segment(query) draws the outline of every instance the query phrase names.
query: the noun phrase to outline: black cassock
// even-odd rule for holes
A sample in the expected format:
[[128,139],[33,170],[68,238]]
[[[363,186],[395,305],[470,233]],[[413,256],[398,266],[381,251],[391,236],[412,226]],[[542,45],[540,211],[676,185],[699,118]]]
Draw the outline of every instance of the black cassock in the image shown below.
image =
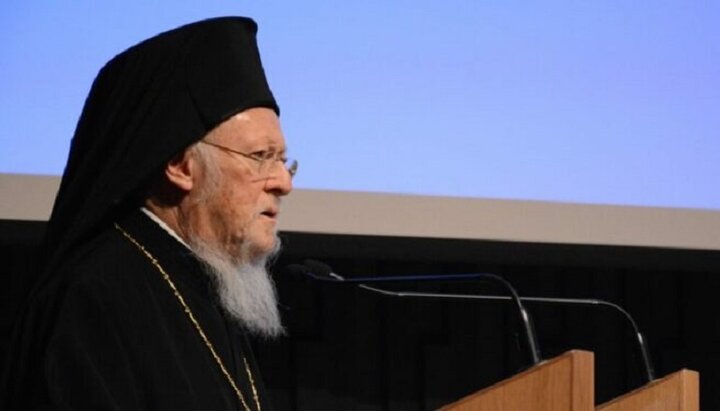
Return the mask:
[[[101,234],[81,247],[62,268],[63,282],[43,291],[27,313],[19,344],[26,344],[20,358],[10,359],[14,364],[8,393],[19,409],[118,410],[241,410],[245,409],[177,298],[155,265],[118,230],[111,226]],[[253,391],[257,392],[262,410],[269,409],[260,376],[244,331],[218,307],[210,278],[203,271],[202,265],[189,250],[141,212],[137,211],[117,223],[141,244],[169,274],[240,390],[251,410],[257,409]],[[39,336],[37,330],[47,330]],[[245,361],[252,376],[252,384]]]

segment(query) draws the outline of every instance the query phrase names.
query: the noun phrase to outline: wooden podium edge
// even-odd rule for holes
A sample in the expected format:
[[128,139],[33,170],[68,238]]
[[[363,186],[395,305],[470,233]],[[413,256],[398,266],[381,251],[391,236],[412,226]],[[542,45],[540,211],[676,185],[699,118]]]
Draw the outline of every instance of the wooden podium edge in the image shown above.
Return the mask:
[[623,408],[622,403],[640,395],[646,395],[653,390],[659,389],[660,385],[668,385],[675,384],[679,387],[675,391],[679,392],[678,398],[679,402],[675,408],[668,404],[665,408],[653,408],[651,409],[686,411],[699,411],[699,373],[695,371],[686,369],[685,368],[654,381],[627,393],[613,399],[596,407],[596,411],[621,411],[629,408]]
[[[594,355],[592,352],[580,350],[570,350],[558,356],[548,360],[543,361],[529,369],[512,376],[483,389],[468,395],[460,399],[442,407],[438,410],[451,410],[473,400],[478,397],[487,393],[525,378],[529,375],[542,371],[543,369],[552,367],[558,363],[570,360],[572,371],[588,368],[592,370],[594,365]],[[571,383],[586,387],[592,387],[593,391],[589,393],[590,398],[585,398],[583,390],[573,390],[572,409],[582,409],[584,404],[594,404],[594,375],[592,372],[587,374],[580,373],[576,373],[576,378],[571,378]]]

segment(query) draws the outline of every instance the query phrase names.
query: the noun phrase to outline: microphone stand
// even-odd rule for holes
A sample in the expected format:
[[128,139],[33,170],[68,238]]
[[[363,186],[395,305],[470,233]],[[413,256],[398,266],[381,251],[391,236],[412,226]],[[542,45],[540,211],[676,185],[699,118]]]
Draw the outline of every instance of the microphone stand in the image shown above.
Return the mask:
[[316,280],[334,283],[355,284],[370,291],[374,288],[362,283],[373,282],[394,282],[472,280],[492,281],[503,285],[510,295],[507,299],[515,303],[527,340],[527,344],[531,357],[532,365],[538,365],[542,360],[541,354],[531,316],[527,311],[513,286],[507,281],[498,275],[490,273],[459,274],[453,275],[423,275],[353,278],[347,279],[337,274],[326,264],[312,260],[305,260],[305,265],[293,264],[286,266],[290,271],[300,273]]
[[[646,341],[637,324],[629,313],[619,305],[608,301],[597,299],[586,299],[539,297],[519,297],[512,286],[506,281],[497,275],[484,273],[466,274],[394,276],[380,277],[345,278],[333,272],[327,264],[312,260],[306,260],[304,265],[293,264],[287,267],[292,271],[299,272],[316,280],[335,283],[356,284],[358,288],[386,296],[406,298],[430,298],[499,301],[512,301],[517,303],[523,324],[527,324],[525,328],[527,334],[532,333],[533,337],[528,339],[528,346],[537,350],[537,343],[532,322],[522,303],[557,304],[593,306],[603,306],[612,308],[619,311],[629,322],[633,330],[640,352],[645,375],[648,383],[653,382],[656,378]],[[485,280],[490,279],[502,281],[510,291],[511,296],[476,295],[467,294],[437,293],[406,291],[393,291],[367,285],[366,283],[415,281],[442,281],[475,280]],[[539,360],[539,349],[537,353]]]
[[[648,384],[656,379],[654,369],[649,354],[646,341],[638,326],[630,314],[620,306],[611,302],[597,299],[551,298],[534,297],[518,297],[523,302],[547,304],[560,304],[594,306],[604,306],[613,308],[621,312],[630,323],[639,346],[645,374]],[[406,298],[431,298],[498,301],[510,301],[512,297],[504,296],[440,293],[417,292],[411,291],[392,291],[366,285],[367,284],[359,284],[358,287],[371,292],[387,296]]]

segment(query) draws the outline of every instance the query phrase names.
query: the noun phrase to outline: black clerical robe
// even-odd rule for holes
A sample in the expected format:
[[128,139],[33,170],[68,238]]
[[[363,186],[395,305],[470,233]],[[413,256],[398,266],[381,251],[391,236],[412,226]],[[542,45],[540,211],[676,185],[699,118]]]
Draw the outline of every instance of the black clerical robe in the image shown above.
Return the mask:
[[[22,354],[39,357],[20,359],[14,367],[18,378],[11,376],[10,395],[21,409],[106,410],[241,410],[245,409],[158,268],[134,245],[115,228],[109,226],[103,233],[81,247],[61,268],[63,282],[45,290],[35,300],[23,327],[28,346],[40,347]],[[245,335],[240,327],[228,318],[217,304],[212,285],[199,262],[189,250],[138,210],[118,223],[150,253],[171,277],[243,395],[250,409],[257,410],[252,385],[260,400],[261,409],[269,410],[261,379]],[[42,323],[52,319],[45,335],[33,335],[33,317]],[[245,360],[250,367],[253,385],[246,369]],[[49,306],[55,307],[52,313],[46,312]]]

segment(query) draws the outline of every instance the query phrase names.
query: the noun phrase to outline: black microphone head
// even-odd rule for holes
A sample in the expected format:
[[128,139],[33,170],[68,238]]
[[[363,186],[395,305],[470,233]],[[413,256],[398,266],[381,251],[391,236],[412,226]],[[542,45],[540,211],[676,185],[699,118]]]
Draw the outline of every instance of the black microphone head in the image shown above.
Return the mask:
[[313,260],[306,260],[306,264],[290,264],[286,266],[286,269],[293,274],[298,274],[317,280],[328,282],[334,282],[338,283],[344,281],[344,279],[338,275],[333,273],[331,268],[327,265]]
[[322,262],[310,259],[306,259],[304,262],[304,266],[310,271],[320,276],[325,277],[330,277],[338,279],[342,279],[342,277],[334,273],[332,268],[328,265]]

